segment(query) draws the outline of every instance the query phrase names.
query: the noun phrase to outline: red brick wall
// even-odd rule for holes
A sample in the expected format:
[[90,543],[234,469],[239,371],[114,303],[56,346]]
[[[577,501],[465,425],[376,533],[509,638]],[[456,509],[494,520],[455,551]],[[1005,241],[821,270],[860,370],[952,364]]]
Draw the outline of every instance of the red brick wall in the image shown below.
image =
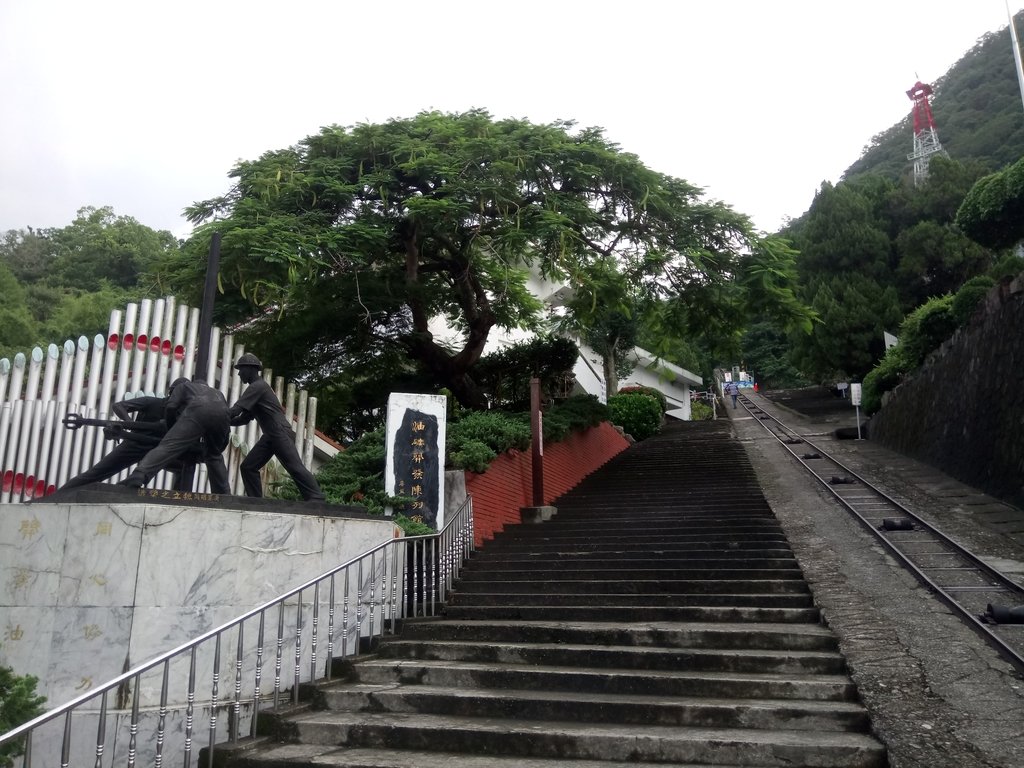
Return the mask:
[[[498,532],[506,525],[521,522],[519,508],[532,505],[532,453],[528,450],[523,452],[512,451],[497,457],[483,474],[465,472],[466,490],[473,498],[473,509],[475,524],[474,537],[478,546]],[[575,432],[563,442],[544,446],[544,498],[545,505],[577,485],[581,480],[627,447],[630,443],[610,424],[606,422],[584,432]]]

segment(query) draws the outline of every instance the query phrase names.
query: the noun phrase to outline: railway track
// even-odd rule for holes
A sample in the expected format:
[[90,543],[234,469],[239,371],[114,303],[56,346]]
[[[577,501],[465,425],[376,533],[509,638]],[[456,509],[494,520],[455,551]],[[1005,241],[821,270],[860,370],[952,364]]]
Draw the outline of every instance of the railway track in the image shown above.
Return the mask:
[[925,519],[891,497],[846,465],[746,396],[740,394],[739,404],[842,505],[872,533],[890,554],[1001,654],[1019,673],[1024,674],[1024,622],[1024,595],[1024,587],[988,564]]

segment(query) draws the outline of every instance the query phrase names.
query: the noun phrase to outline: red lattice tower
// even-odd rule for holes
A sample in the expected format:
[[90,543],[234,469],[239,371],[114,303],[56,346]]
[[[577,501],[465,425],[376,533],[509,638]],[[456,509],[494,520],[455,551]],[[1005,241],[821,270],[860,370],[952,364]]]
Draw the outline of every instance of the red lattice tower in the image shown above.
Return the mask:
[[914,151],[907,157],[914,162],[913,171],[915,185],[919,185],[927,178],[929,162],[932,156],[945,153],[939,141],[930,104],[930,98],[933,92],[932,87],[919,81],[906,93],[914,103],[913,111],[914,125]]

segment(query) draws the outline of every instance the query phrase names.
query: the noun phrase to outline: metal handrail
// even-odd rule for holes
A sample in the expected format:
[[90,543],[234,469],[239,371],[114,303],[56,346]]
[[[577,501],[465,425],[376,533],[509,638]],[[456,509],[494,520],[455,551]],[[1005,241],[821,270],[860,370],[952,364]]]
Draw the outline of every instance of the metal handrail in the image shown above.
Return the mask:
[[[256,736],[261,705],[279,706],[285,693],[297,704],[301,683],[332,680],[332,660],[361,654],[375,637],[395,632],[399,619],[436,616],[467,558],[474,552],[472,497],[468,497],[439,533],[392,539],[202,635],[125,672],[94,689],[0,736],[0,746],[24,739],[23,768],[31,768],[33,743],[44,737],[52,744],[60,717],[64,719],[61,741],[61,766],[83,763],[71,753],[87,750],[97,766],[114,763],[115,757],[132,768],[138,761],[142,718],[153,720],[153,765],[160,767],[168,757],[169,715],[180,710],[184,715],[179,753],[185,767],[192,766],[193,739],[201,734],[196,725],[196,709],[209,709],[207,765],[213,766],[215,743],[236,742],[242,737],[242,716],[249,715],[248,734]],[[96,742],[74,739],[73,715],[96,714]],[[235,645],[231,693],[221,698],[221,670],[223,649]],[[187,662],[186,697],[171,703],[172,684],[186,675],[173,676]],[[265,652],[273,651],[273,689],[264,693]],[[208,698],[197,699],[197,681],[208,673]],[[255,645],[246,645],[246,629],[258,621]],[[290,693],[283,682],[286,664],[292,667]],[[320,635],[320,622],[326,612],[326,650]],[[267,643],[268,619],[278,625]],[[220,711],[227,712],[227,725],[217,722]],[[114,708],[108,705],[110,695],[116,697]],[[306,629],[309,633],[308,649],[304,646]],[[108,743],[113,749],[104,760]],[[322,659],[322,677],[317,675]]]

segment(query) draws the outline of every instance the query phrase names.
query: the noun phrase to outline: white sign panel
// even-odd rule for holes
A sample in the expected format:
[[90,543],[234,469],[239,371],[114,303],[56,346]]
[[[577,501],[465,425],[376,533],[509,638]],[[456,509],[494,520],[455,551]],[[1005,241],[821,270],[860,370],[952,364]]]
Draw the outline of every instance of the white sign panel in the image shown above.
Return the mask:
[[861,405],[862,387],[861,383],[852,383],[850,386],[851,403],[856,406]]
[[388,399],[387,421],[385,489],[389,495],[405,497],[411,500],[394,510],[414,519],[419,519],[439,531],[444,526],[444,470],[447,400],[445,396],[399,393],[392,393]]

